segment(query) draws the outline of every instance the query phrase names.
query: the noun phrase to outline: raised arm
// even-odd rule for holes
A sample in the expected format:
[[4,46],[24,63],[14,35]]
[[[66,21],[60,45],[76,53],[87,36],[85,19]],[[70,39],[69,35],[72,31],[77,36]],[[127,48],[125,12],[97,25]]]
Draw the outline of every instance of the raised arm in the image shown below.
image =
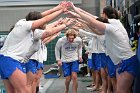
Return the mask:
[[40,19],[34,21],[32,25],[32,29],[33,31],[37,28],[42,27],[44,24],[49,22],[55,18],[63,12],[62,8],[61,10],[55,12]]
[[58,26],[53,28],[47,29],[45,29],[45,32],[43,34],[41,39],[43,40],[44,39],[47,37],[48,37],[59,32],[67,27],[65,24],[62,24]]
[[61,44],[62,46],[60,39],[59,39],[56,44],[55,49],[55,54],[56,60],[57,62],[61,61],[60,53],[61,49]]
[[58,36],[59,36],[61,32],[59,32],[51,36],[44,39],[43,42],[45,44],[47,44],[53,40]]
[[63,9],[65,12],[66,8],[69,8],[70,4],[70,2],[62,1],[60,4],[55,7],[45,11],[41,13],[43,17],[44,16],[49,15],[50,14],[61,9]]
[[65,19],[65,22],[61,24],[51,28],[45,29],[45,32],[43,34],[41,39],[43,40],[45,38],[52,35],[57,33],[61,31],[67,27],[68,26],[74,23],[72,22],[75,20],[71,20],[67,19],[66,21]]
[[50,14],[54,12],[62,9],[62,6],[60,4],[55,7],[45,11],[41,13],[43,17]]
[[82,55],[82,41],[81,39],[78,47],[78,57],[80,62],[83,62]]
[[80,11],[79,8],[78,8],[73,5],[72,6],[75,12],[79,14],[81,16],[81,20],[82,19],[86,21],[93,27],[97,29],[99,30],[97,31],[101,34],[105,34],[104,33],[106,27],[104,23],[100,22],[97,20],[96,19],[96,18],[88,15]]
[[97,37],[97,35],[93,33],[85,31],[86,30],[80,29],[79,28],[79,33],[86,35],[88,37],[92,38],[93,37]]
[[55,27],[60,24],[62,23],[62,18],[61,18],[58,20],[53,22],[46,25],[45,28],[45,29],[49,29]]
[[91,14],[85,11],[80,8],[78,8],[80,12],[84,12],[83,13],[96,19],[97,17],[98,19],[98,17]]

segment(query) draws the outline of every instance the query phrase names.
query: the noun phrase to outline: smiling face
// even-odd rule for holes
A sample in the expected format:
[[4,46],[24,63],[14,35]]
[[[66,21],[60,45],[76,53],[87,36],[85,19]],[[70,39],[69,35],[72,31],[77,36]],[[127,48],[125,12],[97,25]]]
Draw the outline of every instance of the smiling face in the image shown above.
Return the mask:
[[74,29],[70,29],[66,31],[66,35],[67,39],[71,44],[73,42],[77,35],[77,33]]
[[67,38],[67,39],[71,44],[73,42],[75,38],[74,35],[69,35]]

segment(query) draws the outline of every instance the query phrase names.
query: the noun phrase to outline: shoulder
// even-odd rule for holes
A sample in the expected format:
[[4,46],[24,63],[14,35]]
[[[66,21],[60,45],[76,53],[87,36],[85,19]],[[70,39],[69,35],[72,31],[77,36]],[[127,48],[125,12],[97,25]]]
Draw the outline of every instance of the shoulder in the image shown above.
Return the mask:
[[21,19],[15,24],[18,24],[22,23],[27,22],[26,19]]
[[42,29],[35,29],[34,33],[41,33],[46,31]]
[[83,40],[79,37],[76,37],[77,42],[78,41],[82,41]]
[[67,38],[65,36],[60,38],[59,37],[58,42],[62,42],[66,41]]
[[22,25],[26,20],[27,19],[21,19],[14,25]]
[[20,19],[16,24],[16,26],[21,26],[26,25],[24,26],[32,25],[33,21],[26,21],[26,19]]
[[111,24],[117,25],[121,24],[120,20],[116,19],[108,19],[108,22]]
[[82,39],[80,37],[76,37],[75,40],[75,42],[81,44],[82,43]]
[[105,31],[108,32],[114,32],[119,29],[115,24],[111,24],[105,23],[106,28]]

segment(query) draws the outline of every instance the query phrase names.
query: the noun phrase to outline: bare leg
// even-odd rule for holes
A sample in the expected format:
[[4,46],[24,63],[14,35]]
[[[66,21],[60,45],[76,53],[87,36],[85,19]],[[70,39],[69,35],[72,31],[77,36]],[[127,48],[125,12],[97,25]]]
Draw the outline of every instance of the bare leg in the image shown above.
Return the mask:
[[94,70],[93,69],[91,70],[92,76],[92,84],[95,84],[96,76]]
[[27,86],[31,89],[29,90],[33,91],[33,86],[32,86],[34,81],[35,81],[36,74],[33,74],[30,70],[27,74]]
[[91,84],[86,87],[91,87],[95,86],[96,75],[93,69],[91,69],[92,82]]
[[87,75],[85,76],[90,76],[90,70],[87,66]]
[[93,90],[99,90],[100,82],[100,75],[99,71],[95,71],[96,75],[95,87],[94,85]]
[[113,87],[111,81],[111,79],[108,75],[108,86],[107,93],[112,93],[113,91]]
[[113,93],[116,93],[117,86],[117,82],[116,77],[113,77],[112,76],[111,81],[113,88]]
[[9,81],[10,80],[6,79],[4,80],[3,81],[4,85],[6,89],[6,92],[9,93],[15,93],[16,90],[15,89]]
[[27,83],[28,85],[32,85],[35,78],[36,74],[33,74],[30,70],[27,74]]
[[71,76],[67,76],[65,82],[65,86],[66,88],[65,93],[68,93],[69,91],[69,85],[71,80]]
[[36,88],[38,79],[36,78],[35,78],[32,85],[32,93],[36,93]]
[[31,93],[31,92],[27,85],[27,78],[25,73],[24,73],[18,69],[17,68],[9,78],[9,80],[11,84],[15,89],[18,93]]
[[101,93],[107,93],[107,74],[105,68],[101,68],[101,74],[102,82],[102,86]]
[[[32,93],[36,93],[36,89],[37,85],[38,84],[41,77],[42,75],[43,70],[41,69],[39,70],[38,70],[34,79],[32,86]],[[38,85],[38,86],[39,86],[40,85]]]
[[115,93],[130,93],[127,91],[129,91],[133,82],[134,77],[133,76],[133,75],[125,71],[126,72],[123,72],[120,74],[117,73],[117,92]]
[[77,73],[76,72],[72,72],[72,77],[73,83],[72,87],[73,89],[73,93],[77,93],[78,84],[77,79]]
[[36,92],[34,93],[38,93],[39,91],[40,79],[38,79],[36,87]]

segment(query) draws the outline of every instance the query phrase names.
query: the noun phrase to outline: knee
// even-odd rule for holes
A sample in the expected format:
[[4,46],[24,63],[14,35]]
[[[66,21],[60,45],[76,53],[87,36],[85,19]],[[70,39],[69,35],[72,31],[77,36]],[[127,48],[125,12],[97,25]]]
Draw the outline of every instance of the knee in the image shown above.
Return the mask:
[[77,76],[73,76],[72,79],[73,81],[77,81]]
[[65,81],[66,83],[70,83],[71,79],[66,79]]
[[105,79],[107,79],[107,74],[103,73],[101,73],[101,77]]

